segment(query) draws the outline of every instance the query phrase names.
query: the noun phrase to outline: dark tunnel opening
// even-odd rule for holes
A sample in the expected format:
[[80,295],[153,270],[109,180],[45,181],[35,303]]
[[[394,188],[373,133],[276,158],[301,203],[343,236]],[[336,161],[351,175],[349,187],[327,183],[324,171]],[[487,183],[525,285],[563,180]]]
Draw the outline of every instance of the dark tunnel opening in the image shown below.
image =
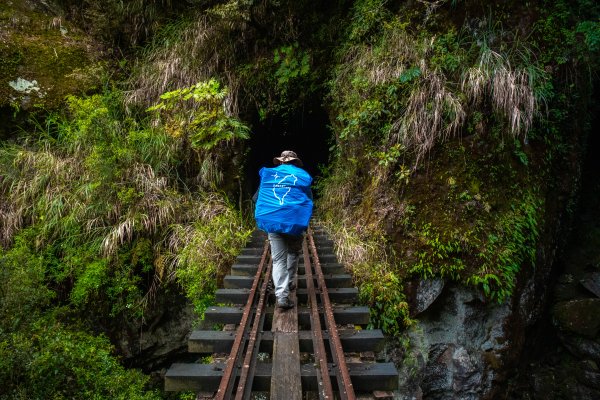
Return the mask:
[[247,196],[252,196],[259,184],[259,177],[258,172],[261,167],[273,167],[273,158],[280,155],[282,151],[287,150],[295,151],[304,164],[304,168],[314,179],[321,175],[321,167],[328,164],[331,133],[329,126],[329,120],[326,112],[320,105],[309,108],[304,108],[284,116],[273,116],[261,121],[256,113],[255,118],[252,122],[252,131],[249,143],[249,151],[246,158],[245,191]]

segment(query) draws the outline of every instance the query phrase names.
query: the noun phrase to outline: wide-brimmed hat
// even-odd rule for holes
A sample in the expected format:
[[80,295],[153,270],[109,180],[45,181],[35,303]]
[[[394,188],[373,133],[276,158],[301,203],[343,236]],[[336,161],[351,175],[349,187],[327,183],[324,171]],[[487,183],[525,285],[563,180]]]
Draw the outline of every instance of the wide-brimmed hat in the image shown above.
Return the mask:
[[282,152],[280,157],[275,157],[272,162],[276,165],[284,164],[287,163],[291,163],[297,166],[302,167],[303,165],[302,161],[298,158],[297,154],[293,151],[291,151],[287,150]]

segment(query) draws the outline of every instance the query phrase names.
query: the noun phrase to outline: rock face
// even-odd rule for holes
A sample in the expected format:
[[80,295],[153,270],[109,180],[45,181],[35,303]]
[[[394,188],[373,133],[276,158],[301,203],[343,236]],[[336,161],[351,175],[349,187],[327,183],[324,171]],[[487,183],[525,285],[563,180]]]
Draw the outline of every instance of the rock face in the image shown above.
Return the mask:
[[41,108],[48,110],[57,108],[68,94],[81,94],[98,84],[101,68],[98,60],[103,56],[101,47],[62,16],[60,8],[50,2],[36,2],[24,0],[13,0],[0,3],[0,108],[11,107],[15,110],[31,110]]
[[171,294],[157,300],[157,304],[151,308],[150,315],[146,315],[146,323],[142,325],[131,323],[112,333],[112,339],[127,365],[133,366],[147,371],[151,371],[169,364],[175,358],[187,354],[187,340],[191,332],[191,328],[197,317],[194,313],[192,306],[183,295]]
[[[579,215],[585,227],[574,231],[572,245],[566,246],[566,233],[573,222],[566,211],[567,200],[572,198],[574,181],[580,178],[582,160],[574,156],[572,165],[565,169],[560,190],[548,198],[534,265],[521,265],[512,298],[503,305],[486,300],[478,291],[448,282],[442,287],[426,281],[408,285],[407,295],[417,321],[405,338],[406,347],[399,349],[396,357],[400,376],[400,390],[395,398],[404,400],[431,399],[600,399],[600,251],[600,180],[596,177],[600,166],[597,160],[586,167],[594,181],[588,183],[581,198],[588,198]],[[569,246],[576,249],[574,253],[569,251]]]
[[[600,299],[591,298],[561,299],[557,307],[554,320],[559,329],[563,352],[573,358],[567,373],[561,371],[562,366],[550,367],[532,376],[522,360],[530,351],[529,344],[544,340],[547,331],[539,331],[540,339],[527,337],[543,315],[552,292],[551,279],[553,252],[546,252],[545,259],[540,257],[535,268],[524,268],[519,278],[519,284],[511,301],[501,304],[489,301],[479,292],[473,289],[448,283],[443,288],[430,282],[417,284],[411,294],[411,304],[424,308],[417,316],[418,321],[405,338],[409,346],[398,357],[401,389],[396,399],[493,399],[497,398],[520,399],[522,394],[521,387],[513,385],[513,378],[518,372],[528,379],[526,384],[534,399],[573,398],[591,399],[600,398],[600,394],[595,387],[599,374],[600,344],[598,340]],[[579,285],[574,289],[561,289],[563,294],[572,292],[592,294],[584,289],[578,279],[569,278],[568,285]],[[552,365],[559,364],[561,356],[546,361]],[[552,397],[556,390],[568,397]]]
[[479,399],[485,397],[491,393],[496,375],[495,369],[501,365],[504,353],[510,345],[505,327],[511,315],[509,305],[488,304],[480,294],[468,288],[451,286],[446,288],[432,306],[420,315],[418,324],[409,334],[411,346],[403,356],[401,375],[401,399]]
[[508,398],[551,399],[600,399],[600,199],[598,195],[600,188],[600,180],[597,173],[600,167],[600,163],[596,156],[600,143],[596,136],[590,136],[589,156],[584,169],[581,199],[570,241],[554,266],[557,270],[555,278],[547,281],[551,290],[546,311],[541,313],[540,328],[536,327],[537,334],[529,339],[523,359],[512,382]]

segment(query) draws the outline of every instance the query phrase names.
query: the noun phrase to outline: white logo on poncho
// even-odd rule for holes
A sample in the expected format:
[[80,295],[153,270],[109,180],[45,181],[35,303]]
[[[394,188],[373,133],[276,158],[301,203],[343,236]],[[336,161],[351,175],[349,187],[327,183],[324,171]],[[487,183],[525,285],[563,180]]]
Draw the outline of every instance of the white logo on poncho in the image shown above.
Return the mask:
[[[298,179],[295,175],[291,174],[285,176],[280,180],[273,186],[273,191],[275,198],[279,199],[279,204],[282,205],[284,204],[284,200],[287,195],[290,191],[291,187],[295,185]],[[290,184],[282,184],[288,178],[292,179],[293,177],[293,182]],[[280,176],[276,173],[272,176],[276,179]]]

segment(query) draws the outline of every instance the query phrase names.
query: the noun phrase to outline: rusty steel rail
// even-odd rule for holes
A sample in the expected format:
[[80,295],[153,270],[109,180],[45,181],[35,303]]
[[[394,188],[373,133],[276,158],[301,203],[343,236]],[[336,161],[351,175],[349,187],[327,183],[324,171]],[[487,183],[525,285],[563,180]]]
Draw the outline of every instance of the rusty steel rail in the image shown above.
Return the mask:
[[356,398],[341,343],[337,329],[329,296],[316,248],[312,232],[312,228],[309,228],[307,237],[312,255],[318,284],[320,290],[320,294],[326,326],[329,334],[329,341],[330,349],[333,359],[333,366],[335,370],[338,383],[339,393],[342,400],[354,400]]
[[[332,400],[336,398],[329,372],[333,369],[337,381],[338,397],[343,400],[352,400],[356,399],[334,317],[333,310],[314,240],[312,229],[309,229],[302,245],[308,298],[310,306],[310,318],[315,360],[318,364],[316,371],[318,380],[319,398],[323,400]],[[267,288],[273,264],[269,253],[269,242],[266,240],[258,268],[254,278],[230,354],[227,359],[226,366],[218,389],[214,399],[221,400],[236,398],[235,400],[249,399],[251,395],[257,352],[260,342],[260,334],[265,318],[265,309],[267,298]],[[320,319],[321,307],[324,316],[331,357],[329,361]],[[233,392],[237,380],[235,396]],[[315,287],[315,278],[319,287]],[[256,301],[258,289],[260,293]]]
[[[236,377],[234,372],[242,354],[243,348],[242,344],[246,334],[248,324],[251,317],[256,291],[263,272],[265,263],[269,252],[269,242],[265,241],[264,247],[258,269],[248,296],[248,301],[245,306],[240,324],[236,332],[236,336],[229,356],[226,365],[220,384],[215,397],[216,400],[221,400],[230,399]],[[266,289],[265,283],[268,282],[268,275],[266,275],[262,286]],[[261,300],[264,300],[265,289],[261,295]],[[273,263],[269,262],[268,270]],[[264,305],[264,301],[258,301]]]
[[333,390],[329,374],[328,363],[324,340],[321,328],[316,291],[314,287],[311,262],[308,250],[307,239],[303,240],[303,250],[305,273],[308,295],[308,301],[310,305],[310,315],[313,344],[313,350],[317,361],[318,359],[319,366],[316,370],[320,388],[319,393],[319,399],[334,399]]
[[256,357],[258,348],[257,337],[258,330],[263,326],[265,317],[264,309],[267,292],[267,288],[272,268],[272,259],[268,264],[267,270],[264,277],[257,309],[249,339],[236,394],[235,400],[242,400],[250,397],[252,386],[254,369],[256,364]]

